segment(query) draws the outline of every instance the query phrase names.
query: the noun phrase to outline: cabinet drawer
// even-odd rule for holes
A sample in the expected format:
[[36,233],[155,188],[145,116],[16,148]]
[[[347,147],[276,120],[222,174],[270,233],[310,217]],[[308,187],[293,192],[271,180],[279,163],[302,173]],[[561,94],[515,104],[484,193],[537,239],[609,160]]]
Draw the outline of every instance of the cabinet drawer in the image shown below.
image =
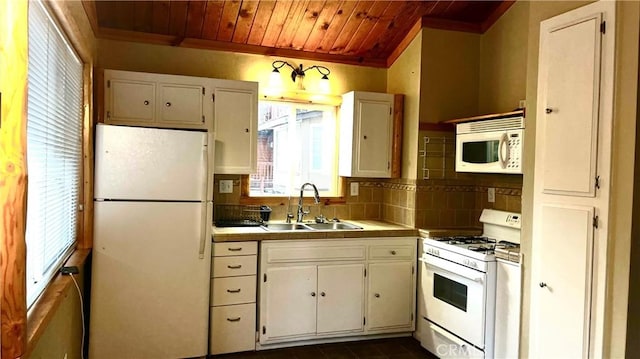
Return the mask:
[[369,259],[412,259],[414,256],[416,250],[415,247],[406,245],[400,245],[396,246],[392,245],[375,245],[370,247],[369,252]]
[[214,278],[212,281],[211,295],[212,299],[212,305],[215,306],[236,304],[251,303],[256,301],[256,275],[251,276],[220,278]]
[[257,274],[257,256],[253,255],[248,256],[239,256],[219,257],[213,259],[212,272],[211,274],[213,278],[253,275]]
[[253,255],[257,255],[257,242],[253,241],[246,242],[228,242],[214,243],[213,248],[213,256],[217,257],[224,256],[232,256]]
[[219,354],[255,350],[255,335],[256,307],[255,303],[247,304],[216,307],[211,308],[210,350],[210,354]]
[[301,247],[272,247],[267,249],[266,258],[268,263],[298,262],[311,261],[319,261],[358,260],[365,260],[366,251],[364,246],[353,246],[337,245],[335,246],[325,246],[311,247],[307,246]]

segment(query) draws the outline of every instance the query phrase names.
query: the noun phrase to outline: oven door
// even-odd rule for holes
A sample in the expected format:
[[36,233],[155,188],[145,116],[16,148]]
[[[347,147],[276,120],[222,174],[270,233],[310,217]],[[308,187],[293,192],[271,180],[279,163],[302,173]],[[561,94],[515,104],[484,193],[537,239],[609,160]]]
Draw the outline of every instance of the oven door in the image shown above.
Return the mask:
[[424,276],[420,279],[424,297],[426,318],[432,322],[481,349],[485,349],[486,279],[486,274],[469,268],[425,253],[421,259]]

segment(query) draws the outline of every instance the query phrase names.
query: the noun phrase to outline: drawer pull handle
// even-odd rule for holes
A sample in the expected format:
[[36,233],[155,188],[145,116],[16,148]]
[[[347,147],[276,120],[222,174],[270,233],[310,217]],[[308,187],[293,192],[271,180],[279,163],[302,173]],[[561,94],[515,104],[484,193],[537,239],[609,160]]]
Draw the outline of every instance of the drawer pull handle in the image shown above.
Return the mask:
[[396,252],[397,251],[393,250],[390,252],[392,255],[396,255]]
[[227,288],[227,292],[230,293],[240,293],[241,291],[241,289],[239,288],[234,290],[228,289]]
[[237,318],[227,318],[227,321],[232,322],[237,322],[241,320],[241,318],[239,317],[235,317]]
[[241,251],[242,249],[242,247],[237,247],[239,248],[228,248],[228,251]]
[[374,296],[376,298],[380,298],[380,294],[379,293],[375,293]]
[[228,267],[227,265],[228,269],[239,269],[243,266],[241,265],[228,265]]

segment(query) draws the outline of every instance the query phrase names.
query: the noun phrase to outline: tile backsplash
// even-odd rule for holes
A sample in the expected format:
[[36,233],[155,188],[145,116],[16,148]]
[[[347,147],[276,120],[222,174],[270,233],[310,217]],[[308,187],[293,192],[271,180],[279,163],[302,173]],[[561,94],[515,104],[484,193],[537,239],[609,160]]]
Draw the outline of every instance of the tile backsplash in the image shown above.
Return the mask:
[[[346,184],[348,189],[351,182],[359,182],[359,196],[347,196],[339,203],[322,203],[316,206],[309,200],[305,200],[305,206],[309,206],[310,214],[305,218],[310,219],[321,214],[328,218],[360,220],[381,220],[417,228],[481,228],[478,220],[482,209],[487,208],[517,212],[521,212],[522,175],[472,175],[463,178],[436,180],[380,179],[348,178]],[[239,175],[216,175],[214,181],[214,203],[219,204],[241,204],[240,191],[241,183]],[[265,198],[264,203],[272,207],[271,220],[284,220],[288,211],[295,214],[297,207],[298,195],[283,199]],[[218,192],[220,179],[233,180],[233,193],[227,194]],[[495,203],[488,202],[487,190],[495,187]]]

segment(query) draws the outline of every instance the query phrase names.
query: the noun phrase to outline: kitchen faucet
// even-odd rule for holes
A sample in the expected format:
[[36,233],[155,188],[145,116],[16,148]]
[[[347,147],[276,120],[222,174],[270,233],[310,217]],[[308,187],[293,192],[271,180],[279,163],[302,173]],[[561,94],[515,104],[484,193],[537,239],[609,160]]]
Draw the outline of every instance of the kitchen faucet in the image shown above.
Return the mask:
[[305,187],[309,185],[313,188],[314,192],[314,196],[315,204],[319,204],[320,203],[320,199],[319,194],[317,188],[314,184],[310,183],[304,183],[300,188],[300,195],[298,205],[297,218],[297,222],[303,222],[303,219],[304,215],[308,214],[309,212],[303,210],[303,194]]

